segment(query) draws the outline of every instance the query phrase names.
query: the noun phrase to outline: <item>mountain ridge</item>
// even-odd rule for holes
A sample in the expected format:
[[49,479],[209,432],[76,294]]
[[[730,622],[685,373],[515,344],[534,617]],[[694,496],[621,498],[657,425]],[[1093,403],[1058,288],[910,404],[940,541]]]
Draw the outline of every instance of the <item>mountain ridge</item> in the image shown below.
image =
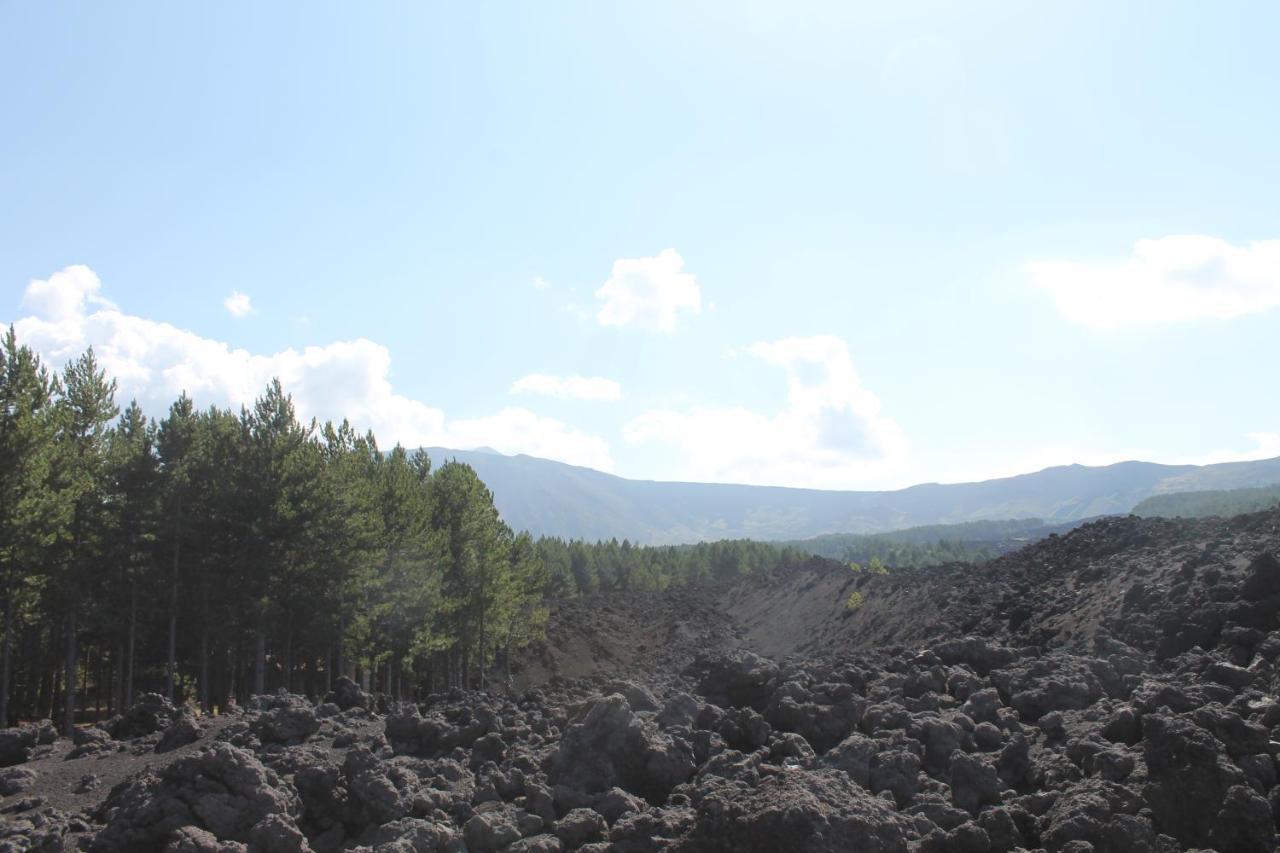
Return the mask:
[[540,535],[587,539],[629,539],[636,544],[681,544],[727,538],[793,540],[834,533],[878,533],[921,525],[1027,518],[1063,523],[1096,516],[1127,513],[1145,498],[1170,492],[1265,486],[1280,483],[1280,458],[1199,466],[1130,461],[1104,466],[1064,465],[1003,478],[955,484],[923,483],[896,490],[844,491],[768,486],[631,479],[589,468],[523,454],[509,455],[428,446],[425,450],[437,464],[451,458],[471,465],[493,493],[499,511],[510,526]]

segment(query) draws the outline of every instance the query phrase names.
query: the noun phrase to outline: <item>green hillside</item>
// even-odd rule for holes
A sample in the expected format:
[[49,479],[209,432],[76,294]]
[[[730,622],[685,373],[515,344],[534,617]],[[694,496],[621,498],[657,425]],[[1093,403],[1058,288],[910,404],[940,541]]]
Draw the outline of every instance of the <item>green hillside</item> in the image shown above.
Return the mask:
[[1143,516],[1178,517],[1191,518],[1213,516],[1228,516],[1267,509],[1280,503],[1280,483],[1268,487],[1171,493],[1154,496],[1139,503],[1133,510],[1135,514]]

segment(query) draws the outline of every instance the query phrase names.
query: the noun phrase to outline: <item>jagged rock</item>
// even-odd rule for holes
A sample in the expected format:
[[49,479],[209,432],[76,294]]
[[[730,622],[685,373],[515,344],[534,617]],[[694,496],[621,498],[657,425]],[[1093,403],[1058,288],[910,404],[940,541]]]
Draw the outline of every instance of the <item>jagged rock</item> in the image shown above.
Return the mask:
[[738,650],[731,653],[701,656],[695,663],[692,670],[699,678],[699,690],[709,701],[721,706],[748,706],[762,710],[772,691],[772,686],[778,674],[778,667],[774,662],[748,651]]
[[403,768],[388,765],[380,761],[367,747],[359,746],[347,751],[342,770],[347,790],[356,813],[351,818],[352,822],[362,825],[387,823],[410,814],[417,789],[417,777]]
[[478,812],[466,822],[463,833],[469,853],[493,853],[519,840],[521,835],[514,809],[506,806]]
[[289,694],[270,697],[253,697],[258,706],[264,706],[262,712],[250,725],[254,734],[264,742],[287,744],[303,742],[320,728],[320,722],[312,705],[303,697]]
[[625,697],[632,710],[637,712],[646,711],[658,712],[661,707],[653,693],[643,686],[632,681],[622,680],[615,680],[607,684],[603,690],[603,695],[619,694]]
[[38,778],[38,774],[32,770],[20,767],[13,767],[0,772],[0,796],[12,796],[23,792],[32,787]]
[[105,825],[90,848],[98,853],[122,853],[160,848],[174,831],[190,825],[210,831],[219,841],[249,842],[251,830],[264,818],[272,814],[291,821],[301,812],[301,803],[295,790],[250,754],[226,743],[217,743],[205,752],[182,758],[157,773],[149,770],[115,787],[95,815]]
[[819,751],[824,751],[837,743],[860,723],[865,706],[865,701],[849,700],[837,703],[826,704],[810,701],[798,701],[793,696],[776,696],[765,709],[764,718],[774,728],[801,735]]
[[989,764],[977,755],[972,755],[956,750],[950,757],[950,782],[953,800],[956,806],[976,816],[981,807],[999,803],[1001,798],[1001,789],[1000,780],[996,767]]
[[[1216,838],[1234,834],[1238,830],[1225,824],[1231,818],[1222,807],[1231,789],[1242,788],[1244,793],[1235,794],[1237,809],[1252,813],[1251,797],[1257,796],[1249,789],[1246,775],[1229,760],[1221,743],[1209,733],[1186,720],[1159,714],[1150,714],[1142,718],[1144,757],[1148,772],[1148,781],[1144,789],[1144,796],[1153,813],[1157,828],[1187,846],[1212,846]],[[1269,838],[1265,843],[1274,845]]]
[[194,826],[185,826],[173,832],[168,843],[164,848],[163,853],[246,853],[248,848],[244,843],[229,841],[219,841],[212,833]]
[[[1046,815],[1041,840],[1048,850],[1090,849],[1103,853],[1122,853],[1129,850],[1138,853],[1159,853],[1163,848],[1149,819],[1138,814],[1142,800],[1123,787],[1106,782],[1092,781],[1076,786],[1058,797]],[[1082,844],[1092,845],[1081,849]]]
[[155,733],[168,727],[180,712],[165,697],[155,693],[146,693],[139,697],[138,701],[125,712],[107,721],[103,726],[114,739],[121,740],[136,738]]
[[706,797],[697,807],[697,823],[689,840],[701,851],[759,851],[804,850],[816,853],[854,850],[875,853],[882,851],[906,851],[911,832],[909,821],[880,800],[852,782],[846,774],[832,770],[807,771],[798,770],[767,778],[755,789],[724,788]]
[[692,727],[698,715],[701,705],[695,697],[688,693],[680,692],[668,698],[657,718],[658,723],[662,728],[683,727]]
[[67,755],[68,760],[113,751],[115,747],[112,743],[112,735],[105,730],[93,725],[84,727],[77,727],[72,730],[72,740],[75,747]]
[[548,759],[547,772],[553,783],[566,785],[587,792],[600,792],[616,786],[644,797],[654,804],[664,801],[673,787],[688,779],[695,770],[691,750],[657,728],[655,724],[637,717],[622,696],[616,694],[595,703],[581,722],[571,725],[565,732],[557,749]]
[[21,726],[19,727],[0,729],[0,767],[8,767],[24,763],[29,760],[38,742],[39,732],[35,726]]
[[614,787],[594,798],[591,808],[604,817],[609,824],[613,824],[624,815],[641,811],[647,807],[647,803],[641,798],[633,795],[620,788]]
[[1280,596],[1280,562],[1271,553],[1262,553],[1257,556],[1248,567],[1246,576],[1240,590],[1241,596],[1250,601],[1261,601],[1276,596]]
[[352,680],[342,675],[333,684],[333,689],[324,698],[324,703],[334,704],[340,711],[345,711],[355,708],[370,709],[373,705],[372,697],[364,691]]
[[557,822],[554,827],[555,834],[569,849],[576,849],[584,844],[606,840],[608,836],[609,826],[604,817],[592,809],[581,808],[572,810]]
[[257,853],[301,853],[312,850],[305,837],[291,819],[278,813],[265,815],[249,832],[249,848]]
[[875,741],[860,734],[853,734],[827,752],[822,759],[823,764],[844,771],[852,781],[863,787],[868,787],[869,783],[871,763],[877,752],[877,746]]
[[1002,668],[1015,660],[1017,656],[1013,650],[1001,646],[985,638],[970,636],[935,644],[929,650],[947,665],[966,664],[980,675],[986,676],[994,669]]
[[171,751],[199,740],[203,735],[203,730],[192,715],[185,714],[180,716],[164,730],[160,739],[155,748],[155,753],[163,753]]
[[411,852],[457,850],[460,835],[452,828],[441,823],[419,818],[402,818],[379,825],[370,826],[358,839],[361,845],[379,850]]
[[1267,729],[1256,723],[1246,721],[1237,714],[1216,703],[1210,703],[1193,712],[1192,717],[1196,724],[1213,734],[1226,748],[1229,755],[1234,758],[1268,752],[1271,736]]
[[919,788],[919,773],[921,766],[921,761],[918,755],[903,749],[893,749],[880,752],[874,756],[871,763],[868,782],[870,790],[875,793],[888,792],[900,808],[911,802]]

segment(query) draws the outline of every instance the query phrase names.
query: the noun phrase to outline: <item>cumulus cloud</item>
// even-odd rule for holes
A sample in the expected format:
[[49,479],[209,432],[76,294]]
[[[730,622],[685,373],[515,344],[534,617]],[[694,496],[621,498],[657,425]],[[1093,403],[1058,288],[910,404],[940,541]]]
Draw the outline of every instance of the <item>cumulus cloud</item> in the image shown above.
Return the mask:
[[548,289],[550,286],[550,282],[540,275],[536,275],[533,279],[532,284],[535,289],[540,291]]
[[651,410],[630,421],[624,429],[624,437],[631,442],[664,442],[682,450],[685,468],[700,480],[832,488],[858,488],[893,471],[907,454],[907,440],[897,423],[881,414],[880,400],[861,384],[845,341],[834,336],[816,336],[757,343],[748,348],[747,353],[786,372],[787,404],[778,411],[762,412],[740,407],[700,407],[687,410]]
[[223,302],[225,308],[233,317],[240,318],[248,315],[253,312],[251,299],[248,295],[238,291],[233,291]]
[[520,378],[513,383],[510,389],[512,393],[528,393],[564,399],[571,399],[601,401],[616,401],[622,398],[620,383],[607,378],[574,376],[563,377],[549,374],[533,373]]
[[1231,462],[1253,461],[1280,457],[1280,433],[1272,432],[1251,432],[1246,435],[1253,446],[1243,449],[1219,449],[1195,456],[1172,460],[1169,464],[1190,464],[1201,465]]
[[50,365],[59,366],[92,344],[103,367],[119,382],[121,400],[136,397],[151,414],[160,414],[184,390],[202,407],[214,404],[236,408],[252,403],[272,377],[278,377],[294,399],[300,418],[339,421],[346,416],[359,430],[372,429],[384,447],[398,442],[410,447],[433,445],[464,449],[485,445],[506,453],[528,453],[611,471],[612,463],[607,442],[558,421],[521,408],[509,408],[492,415],[471,419],[447,419],[442,410],[396,392],[390,382],[391,354],[385,346],[364,338],[296,349],[290,348],[268,355],[256,354],[166,323],[122,312],[99,295],[102,284],[90,268],[70,267],[29,285],[23,302],[35,313],[14,323],[19,340],[35,349]]
[[654,258],[619,259],[614,262],[611,277],[594,293],[603,303],[595,317],[601,325],[636,328],[651,331],[672,333],[682,312],[696,315],[701,312],[701,292],[695,276],[683,271],[683,258],[673,249],[666,249]]
[[1069,321],[1095,329],[1112,329],[1126,326],[1177,323],[1205,318],[1226,319],[1267,311],[1280,305],[1280,240],[1258,241],[1241,247],[1210,236],[1184,235],[1137,241],[1129,259],[1096,263],[1065,260],[1036,261],[1026,266],[1033,284],[1049,293],[1062,313]]

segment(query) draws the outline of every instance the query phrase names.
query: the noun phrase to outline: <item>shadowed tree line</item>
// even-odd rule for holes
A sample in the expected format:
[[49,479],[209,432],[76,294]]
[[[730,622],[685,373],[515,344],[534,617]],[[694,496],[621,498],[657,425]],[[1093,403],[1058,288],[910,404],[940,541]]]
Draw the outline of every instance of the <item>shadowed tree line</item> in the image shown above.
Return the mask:
[[485,486],[468,466],[451,462],[434,469],[425,452],[379,451],[373,434],[358,434],[346,423],[302,424],[277,380],[248,409],[199,409],[183,394],[157,423],[133,402],[120,411],[115,386],[89,350],[55,375],[9,329],[0,356],[0,585],[4,645],[0,665],[0,725],[19,718],[54,717],[68,728],[77,717],[125,708],[141,690],[156,690],[174,701],[196,701],[206,708],[282,687],[311,694],[325,690],[337,674],[353,675],[380,689],[401,696],[449,685],[481,686],[515,649],[538,637],[548,615],[542,603],[549,577],[536,543],[502,523]]
[[591,543],[544,536],[536,545],[547,570],[548,594],[560,597],[624,590],[635,591],[652,591],[675,587],[729,581],[745,575],[794,567],[810,559],[811,555],[803,550],[750,540],[729,540],[677,546],[637,546],[624,539]]

